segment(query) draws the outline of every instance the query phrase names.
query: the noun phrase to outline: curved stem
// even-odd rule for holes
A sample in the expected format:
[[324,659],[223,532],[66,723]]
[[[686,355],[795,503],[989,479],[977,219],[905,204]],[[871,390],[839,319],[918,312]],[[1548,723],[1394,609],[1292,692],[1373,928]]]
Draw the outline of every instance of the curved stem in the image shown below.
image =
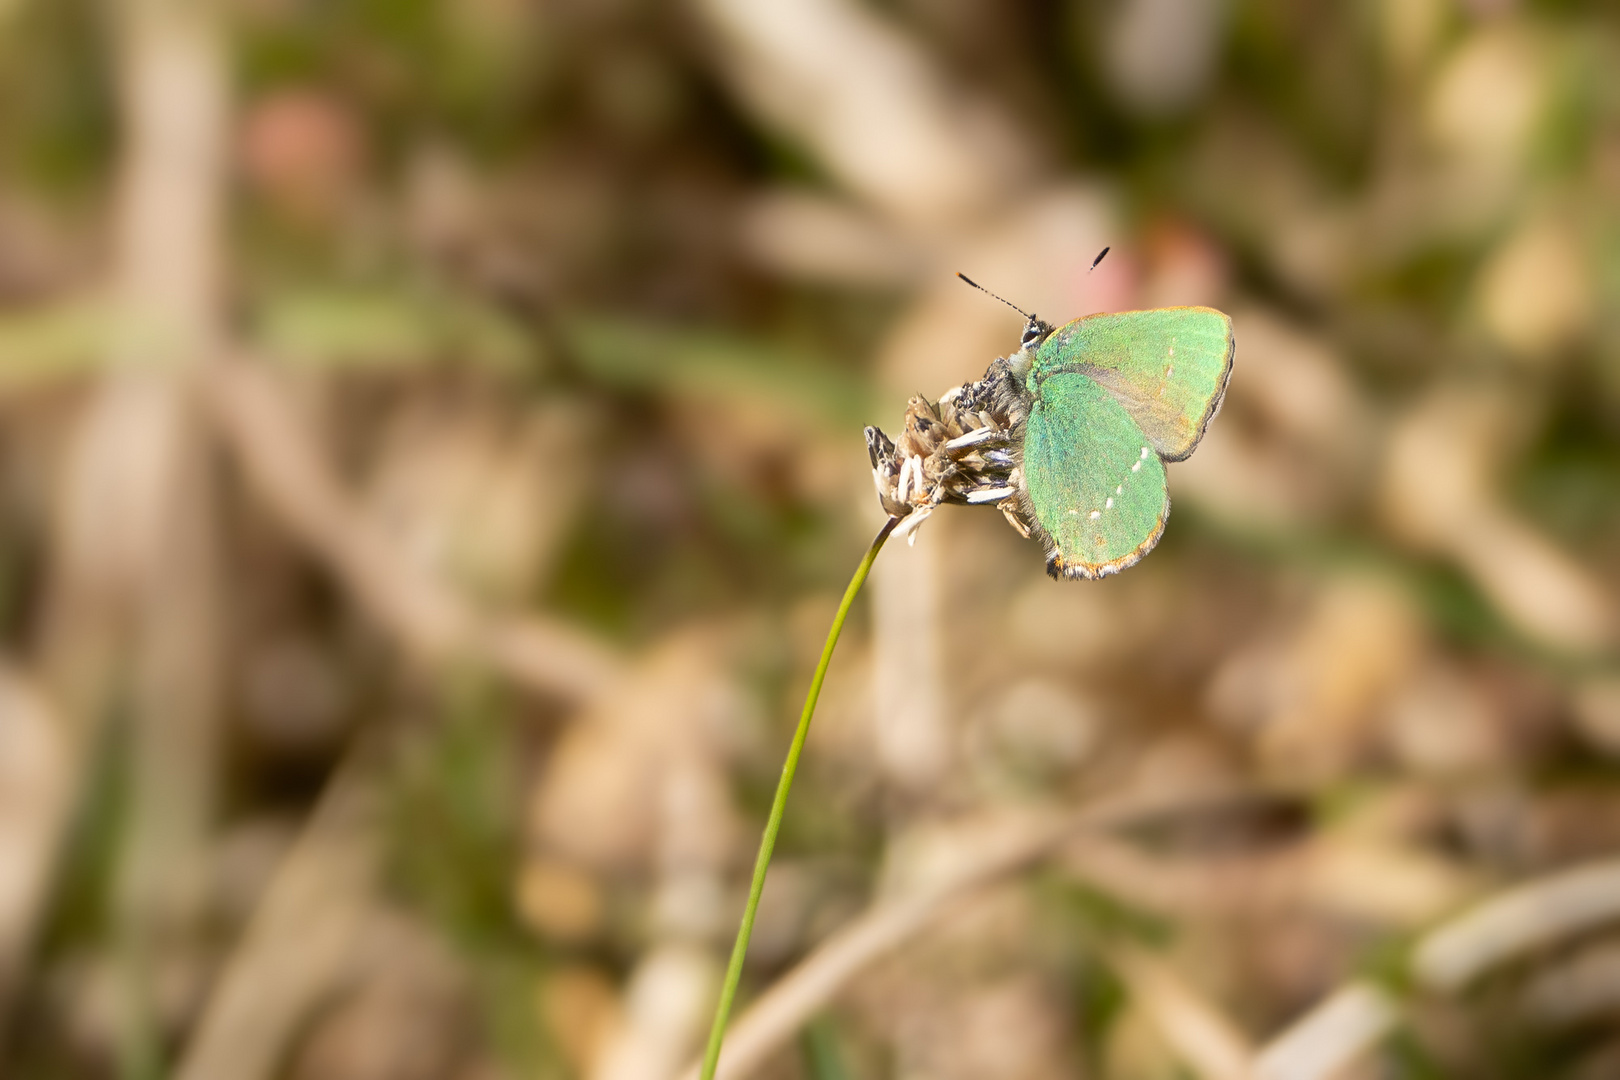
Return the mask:
[[848,613],[878,553],[901,519],[892,516],[879,532],[857,568],[840,602],[809,688],[801,716],[786,757],[759,848],[748,898],[723,983],[700,1074],[703,1080],[712,1080],[716,1071],[728,1017],[735,996],[769,865],[798,763],[830,661]]

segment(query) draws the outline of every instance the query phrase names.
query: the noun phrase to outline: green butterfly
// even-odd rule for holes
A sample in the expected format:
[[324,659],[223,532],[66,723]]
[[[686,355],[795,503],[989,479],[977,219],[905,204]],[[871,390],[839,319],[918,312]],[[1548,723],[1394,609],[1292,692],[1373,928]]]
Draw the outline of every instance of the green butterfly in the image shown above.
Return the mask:
[[1048,573],[1055,577],[1098,579],[1132,566],[1153,548],[1163,534],[1170,508],[1164,463],[1189,458],[1221,405],[1233,365],[1235,343],[1230,317],[1206,306],[1170,308],[1084,316],[1056,329],[1028,312],[1018,352],[991,367],[1007,412],[1024,416],[1020,468],[1014,475],[1022,521],[1046,548]]

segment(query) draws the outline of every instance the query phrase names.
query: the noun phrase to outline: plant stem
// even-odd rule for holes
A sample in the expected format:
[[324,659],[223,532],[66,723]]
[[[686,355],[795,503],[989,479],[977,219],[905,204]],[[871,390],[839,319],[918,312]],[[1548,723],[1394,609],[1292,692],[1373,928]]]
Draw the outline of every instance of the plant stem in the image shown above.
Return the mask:
[[731,1007],[740,979],[750,937],[788,796],[828,667],[848,613],[878,553],[901,519],[892,516],[876,536],[849,583],[836,612],[810,685],[798,725],[789,747],[758,851],[748,898],[723,983],[701,1070],[701,1080],[713,1080]]

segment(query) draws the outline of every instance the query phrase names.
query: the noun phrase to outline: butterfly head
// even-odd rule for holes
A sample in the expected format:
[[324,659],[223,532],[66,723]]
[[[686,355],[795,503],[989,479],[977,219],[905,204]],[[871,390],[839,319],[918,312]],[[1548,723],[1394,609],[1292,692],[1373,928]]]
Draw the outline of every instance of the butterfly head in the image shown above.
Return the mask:
[[1020,349],[1026,349],[1036,346],[1050,334],[1053,328],[1034,314],[1029,314],[1020,339]]

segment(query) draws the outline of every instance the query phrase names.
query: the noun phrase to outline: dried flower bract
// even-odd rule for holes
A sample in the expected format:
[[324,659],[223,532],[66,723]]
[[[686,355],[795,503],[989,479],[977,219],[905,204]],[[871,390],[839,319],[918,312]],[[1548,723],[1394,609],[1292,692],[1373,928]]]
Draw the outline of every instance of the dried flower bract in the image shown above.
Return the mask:
[[877,427],[867,426],[866,437],[878,498],[885,512],[903,520],[897,531],[914,540],[916,528],[942,503],[996,504],[1013,527],[1026,539],[1031,533],[1019,496],[1022,490],[1020,450],[1028,402],[1003,357],[996,359],[981,380],[950,389],[934,403],[918,394],[909,401],[897,439],[891,439]]

